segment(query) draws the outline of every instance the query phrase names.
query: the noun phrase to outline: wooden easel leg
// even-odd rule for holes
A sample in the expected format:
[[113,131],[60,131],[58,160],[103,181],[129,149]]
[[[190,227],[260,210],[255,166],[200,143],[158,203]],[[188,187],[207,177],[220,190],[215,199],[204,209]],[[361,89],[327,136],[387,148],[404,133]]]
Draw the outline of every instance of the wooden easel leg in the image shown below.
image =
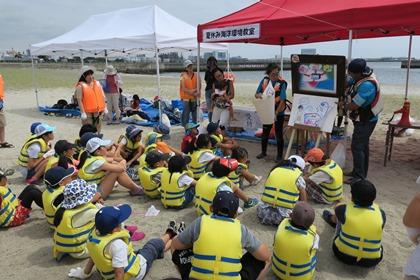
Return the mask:
[[291,150],[295,135],[296,131],[297,130],[293,128],[289,141],[288,146],[284,159],[287,159],[289,157]]
[[322,132],[319,132],[317,136],[316,143],[315,144],[315,148],[318,148],[319,146],[322,134]]

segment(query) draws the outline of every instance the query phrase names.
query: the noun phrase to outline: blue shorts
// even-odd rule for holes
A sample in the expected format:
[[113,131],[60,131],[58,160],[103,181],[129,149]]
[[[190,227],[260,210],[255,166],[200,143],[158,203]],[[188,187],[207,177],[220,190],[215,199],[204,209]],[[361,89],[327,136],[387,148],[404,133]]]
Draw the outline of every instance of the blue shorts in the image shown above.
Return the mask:
[[142,256],[146,259],[147,263],[146,273],[149,273],[148,272],[152,266],[152,263],[157,259],[162,259],[164,256],[165,244],[163,240],[159,238],[155,238],[150,240],[140,249],[136,252],[136,254],[140,254]]

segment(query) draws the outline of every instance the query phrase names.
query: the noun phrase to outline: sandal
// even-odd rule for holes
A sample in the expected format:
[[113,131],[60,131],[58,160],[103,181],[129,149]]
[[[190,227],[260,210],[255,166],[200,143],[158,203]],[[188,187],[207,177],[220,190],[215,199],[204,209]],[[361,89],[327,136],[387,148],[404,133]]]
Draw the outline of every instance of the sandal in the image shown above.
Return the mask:
[[15,147],[14,145],[7,142],[2,142],[4,143],[0,143],[0,148],[15,148]]
[[322,215],[322,219],[323,218],[325,222],[327,222],[331,227],[336,228],[336,223],[333,222],[331,218],[333,215],[332,213],[327,210],[324,210]]

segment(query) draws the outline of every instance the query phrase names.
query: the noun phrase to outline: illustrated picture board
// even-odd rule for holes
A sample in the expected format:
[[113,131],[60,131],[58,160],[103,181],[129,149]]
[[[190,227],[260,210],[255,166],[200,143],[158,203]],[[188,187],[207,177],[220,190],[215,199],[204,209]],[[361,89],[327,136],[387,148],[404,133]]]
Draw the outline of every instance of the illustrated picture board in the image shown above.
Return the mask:
[[337,108],[338,98],[332,97],[327,97],[314,95],[298,94],[293,94],[293,104],[290,116],[288,126],[294,126],[296,125],[317,128],[324,132],[331,133],[334,125],[334,121],[337,115]]
[[296,54],[291,56],[292,93],[294,93],[329,97],[336,97],[338,98],[344,94],[345,86],[345,64],[346,60],[344,56],[311,55],[298,55]]

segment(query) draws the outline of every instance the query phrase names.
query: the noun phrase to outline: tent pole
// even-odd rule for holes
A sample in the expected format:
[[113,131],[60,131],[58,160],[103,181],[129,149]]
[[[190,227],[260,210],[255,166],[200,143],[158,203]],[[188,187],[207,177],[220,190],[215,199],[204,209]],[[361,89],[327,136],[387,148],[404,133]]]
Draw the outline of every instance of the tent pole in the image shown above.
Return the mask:
[[348,46],[347,63],[348,66],[348,63],[350,63],[352,56],[352,45],[353,35],[353,31],[351,30],[349,30],[349,39]]
[[282,78],[283,76],[284,65],[283,56],[283,45],[281,45],[280,54],[280,60],[281,58],[280,65],[280,74]]
[[410,33],[409,40],[409,48],[408,53],[407,70],[406,78],[405,95],[405,100],[407,100],[408,95],[409,77],[411,65],[411,57],[412,43],[412,39],[413,35],[411,34]]
[[105,65],[108,66],[107,50],[104,50],[105,61]]
[[161,90],[160,77],[159,60],[159,50],[156,45],[155,50],[156,70],[157,78],[157,94],[159,98],[159,103],[158,101],[159,107],[159,122],[162,123],[162,110],[160,96],[161,98]]
[[81,48],[80,53],[81,51],[81,56],[80,56],[82,67],[84,66],[84,59],[83,55],[83,51]]
[[227,58],[227,68],[228,76],[229,78],[229,74],[231,70],[230,67],[230,56],[229,45],[226,52]]
[[32,72],[32,82],[35,94],[37,106],[39,109],[39,103],[38,90],[36,84],[35,70],[34,59],[32,55],[31,56]]
[[201,80],[200,79],[200,42],[198,42],[197,47],[197,90],[198,90],[200,94],[198,97],[197,103],[196,106],[197,106],[196,111],[196,118],[199,123],[200,121],[200,100],[201,96],[200,85]]

